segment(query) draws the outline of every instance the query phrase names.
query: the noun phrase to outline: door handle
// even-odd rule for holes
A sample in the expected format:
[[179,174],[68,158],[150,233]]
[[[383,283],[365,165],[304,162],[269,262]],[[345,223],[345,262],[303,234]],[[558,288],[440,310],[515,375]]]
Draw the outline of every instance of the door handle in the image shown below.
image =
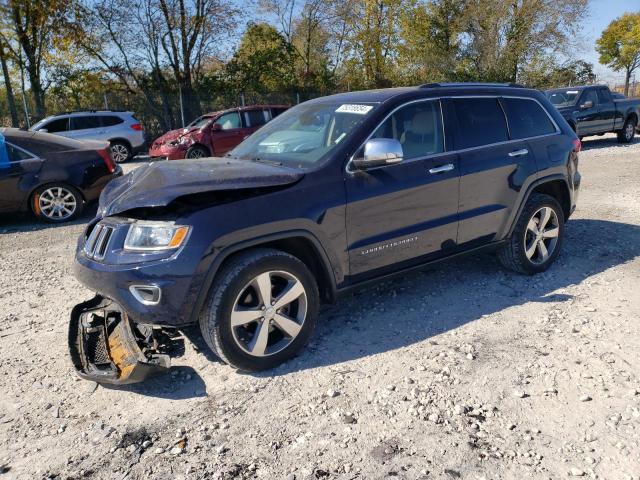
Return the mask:
[[450,171],[454,169],[455,168],[453,164],[445,164],[447,165],[443,165],[429,169],[429,173],[432,174],[436,174]]
[[511,157],[515,157],[524,156],[528,154],[529,153],[527,149],[521,149],[519,150],[513,151],[508,154]]

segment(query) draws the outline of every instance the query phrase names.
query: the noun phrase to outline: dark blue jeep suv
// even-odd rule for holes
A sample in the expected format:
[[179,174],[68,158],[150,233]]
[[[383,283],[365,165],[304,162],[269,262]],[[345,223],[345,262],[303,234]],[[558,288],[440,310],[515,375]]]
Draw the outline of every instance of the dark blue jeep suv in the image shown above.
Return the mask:
[[267,370],[295,355],[313,333],[320,301],[333,302],[339,293],[364,283],[462,253],[493,247],[504,266],[528,275],[546,270],[560,253],[566,221],[574,210],[579,186],[578,155],[580,140],[543,93],[513,85],[477,84],[431,84],[418,87],[356,92],[315,99],[293,107],[254,133],[225,157],[150,164],[110,183],[102,194],[98,213],[79,240],[75,266],[76,278],[97,293],[95,298],[76,307],[72,313],[69,340],[72,359],[81,376],[105,382],[122,383],[137,381],[169,363],[157,335],[159,327],[177,327],[197,322],[208,345],[224,361],[241,370]]

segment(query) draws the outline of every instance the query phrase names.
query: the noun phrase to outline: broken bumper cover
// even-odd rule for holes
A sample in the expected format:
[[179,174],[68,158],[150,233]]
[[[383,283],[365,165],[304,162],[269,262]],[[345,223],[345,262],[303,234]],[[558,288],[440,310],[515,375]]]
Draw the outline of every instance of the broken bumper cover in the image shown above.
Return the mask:
[[69,328],[69,349],[72,362],[78,374],[82,378],[102,383],[117,384],[129,384],[139,382],[154,374],[167,370],[170,366],[169,355],[157,353],[152,332],[147,335],[143,334],[136,325],[132,325],[123,309],[116,303],[109,299],[99,295],[88,301],[77,305],[72,310]]

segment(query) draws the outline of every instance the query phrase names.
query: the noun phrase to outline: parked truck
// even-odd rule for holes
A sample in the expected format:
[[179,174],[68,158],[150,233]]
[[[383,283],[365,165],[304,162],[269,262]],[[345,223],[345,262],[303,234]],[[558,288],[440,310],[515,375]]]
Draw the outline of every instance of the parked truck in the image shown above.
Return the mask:
[[596,85],[590,86],[568,87],[548,90],[545,92],[549,100],[559,111],[580,138],[591,135],[601,135],[612,132],[617,134],[618,142],[623,143],[628,143],[632,142],[638,127],[638,121],[640,117],[640,99],[616,98],[607,86]]

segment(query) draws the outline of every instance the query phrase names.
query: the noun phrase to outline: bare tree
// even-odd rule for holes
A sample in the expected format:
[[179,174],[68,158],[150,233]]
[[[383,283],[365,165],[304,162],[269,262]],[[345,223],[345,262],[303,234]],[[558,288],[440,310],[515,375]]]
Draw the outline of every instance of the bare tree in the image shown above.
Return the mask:
[[11,82],[8,65],[8,50],[5,49],[2,38],[0,38],[0,64],[1,66],[10,113],[12,125],[14,127],[19,127],[19,122],[18,115],[15,103],[15,99]]

